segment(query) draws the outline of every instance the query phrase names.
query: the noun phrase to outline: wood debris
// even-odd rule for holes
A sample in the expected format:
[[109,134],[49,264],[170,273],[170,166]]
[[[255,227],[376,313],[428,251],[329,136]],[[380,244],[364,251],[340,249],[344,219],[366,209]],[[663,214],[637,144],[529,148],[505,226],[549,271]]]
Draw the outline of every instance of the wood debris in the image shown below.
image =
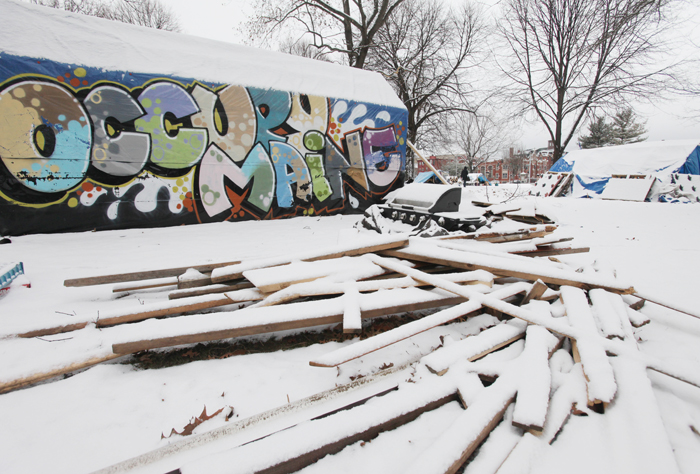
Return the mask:
[[[309,420],[316,428],[304,433],[318,433],[302,445],[285,441],[297,436],[294,426],[194,462],[198,470],[206,470],[210,463],[228,466],[232,472],[294,472],[353,443],[367,441],[385,431],[413,422],[422,414],[459,400],[464,414],[423,453],[410,472],[457,472],[496,427],[507,422],[523,435],[511,451],[501,449],[497,465],[516,463],[543,443],[553,443],[572,413],[604,412],[611,403],[615,403],[626,380],[619,381],[621,367],[629,363],[642,367],[634,376],[645,377],[645,367],[700,387],[700,377],[640,353],[633,330],[649,320],[639,310],[648,297],[637,295],[633,287],[604,272],[580,273],[563,263],[545,257],[583,251],[569,246],[570,238],[551,235],[557,227],[542,224],[508,233],[482,233],[473,238],[453,239],[384,236],[364,246],[337,247],[298,255],[157,271],[149,271],[66,281],[66,286],[129,282],[129,288],[159,288],[179,282],[167,301],[104,313],[94,323],[101,350],[62,365],[46,360],[46,370],[0,384],[0,394],[138,351],[341,323],[344,333],[361,333],[364,320],[411,311],[432,309],[436,311],[403,326],[345,345],[308,362],[315,367],[337,367],[457,319],[489,313],[498,315],[492,326],[462,340],[436,348],[414,363],[427,367],[430,381],[378,389],[369,396],[384,395],[366,406],[359,400],[342,411],[329,411]],[[88,323],[25,332],[21,337],[83,330]],[[554,390],[551,357],[572,359],[570,369],[559,373]],[[245,454],[264,445],[278,453],[273,461]],[[210,417],[204,413],[188,426],[192,429]],[[325,426],[342,426],[327,437]],[[188,288],[189,281],[203,284]],[[567,178],[562,176],[553,191]]]

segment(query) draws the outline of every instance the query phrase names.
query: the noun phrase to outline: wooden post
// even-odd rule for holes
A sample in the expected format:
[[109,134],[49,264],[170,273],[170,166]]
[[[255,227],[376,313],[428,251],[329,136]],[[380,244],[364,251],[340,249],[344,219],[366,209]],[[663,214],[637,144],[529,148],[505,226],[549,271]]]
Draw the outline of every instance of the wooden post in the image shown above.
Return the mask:
[[420,154],[420,153],[414,146],[411,142],[407,140],[407,144],[412,151],[430,168],[443,183],[444,184],[449,185],[449,184],[442,176],[437,169],[435,169],[429,161]]

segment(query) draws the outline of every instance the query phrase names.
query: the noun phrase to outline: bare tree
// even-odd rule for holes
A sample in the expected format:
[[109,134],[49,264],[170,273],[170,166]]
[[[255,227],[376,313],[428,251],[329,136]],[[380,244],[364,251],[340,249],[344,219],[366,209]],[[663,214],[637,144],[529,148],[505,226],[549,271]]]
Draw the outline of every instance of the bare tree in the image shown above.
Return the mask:
[[317,48],[329,53],[343,53],[347,65],[358,68],[364,68],[368,52],[375,45],[375,37],[395,10],[404,0],[256,0],[254,5],[255,13],[246,23],[243,28],[249,37],[248,42],[255,44],[265,40],[272,33],[284,27],[300,28],[300,34],[313,38],[311,43]]
[[104,18],[108,15],[107,11],[108,5],[104,2],[96,0],[31,0],[32,5],[33,4],[50,7],[52,8],[65,10],[70,12],[99,17]]
[[669,75],[669,68],[653,62],[655,54],[663,50],[662,34],[666,25],[664,16],[672,0],[507,0],[504,17],[500,29],[507,43],[511,61],[502,67],[515,88],[515,94],[524,111],[531,111],[546,128],[554,145],[554,160],[558,159],[579,128],[587,112],[593,107],[623,103],[630,98],[645,98],[663,88],[662,79]]
[[179,23],[173,12],[157,0],[119,0],[112,4],[111,15],[110,19],[127,23],[175,32],[181,31]]
[[382,72],[408,110],[407,133],[410,141],[424,147],[432,144],[439,139],[447,116],[460,112],[473,113],[478,106],[469,103],[470,95],[470,84],[466,73],[478,63],[476,46],[483,32],[483,26],[478,11],[466,4],[457,11],[445,8],[438,0],[405,0],[386,24],[376,35],[376,46],[370,51],[366,68]]
[[177,32],[181,31],[177,18],[171,10],[161,4],[159,0],[116,0],[112,1],[92,0],[31,0],[32,3],[82,14],[143,26]]
[[281,43],[279,49],[280,51],[285,53],[312,59],[324,61],[330,61],[328,54],[322,50],[314,46],[304,39],[296,40],[290,37],[289,37]]
[[459,154],[464,156],[465,163],[470,173],[474,172],[480,164],[490,161],[503,147],[506,139],[506,126],[504,120],[496,120],[490,115],[486,115],[470,113],[461,113],[456,116],[455,123],[448,129],[453,146],[457,149]]
[[520,180],[520,173],[523,172],[525,159],[528,158],[528,153],[524,152],[522,145],[516,144],[511,144],[508,148],[508,150],[503,153],[503,159],[504,167],[509,173],[511,180]]

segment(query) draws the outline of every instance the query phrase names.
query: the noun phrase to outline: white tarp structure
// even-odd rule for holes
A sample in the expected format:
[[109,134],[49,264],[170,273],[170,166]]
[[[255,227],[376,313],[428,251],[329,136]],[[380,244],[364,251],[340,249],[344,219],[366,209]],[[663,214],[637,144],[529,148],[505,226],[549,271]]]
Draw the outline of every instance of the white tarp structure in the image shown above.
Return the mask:
[[700,175],[700,140],[675,140],[673,141],[643,142],[633,144],[572,151],[557,161],[549,171],[556,172],[573,172],[575,176],[570,195],[576,197],[600,197],[613,176],[642,175],[651,176],[659,180],[652,193],[657,194],[663,193],[665,188],[672,183],[672,173]]

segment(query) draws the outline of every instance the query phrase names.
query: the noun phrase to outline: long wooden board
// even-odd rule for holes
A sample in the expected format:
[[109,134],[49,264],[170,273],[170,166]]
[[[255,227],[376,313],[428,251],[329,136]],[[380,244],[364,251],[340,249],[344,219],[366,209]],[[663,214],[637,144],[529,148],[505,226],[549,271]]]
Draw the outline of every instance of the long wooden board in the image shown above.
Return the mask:
[[300,260],[309,262],[351,256],[355,256],[387,250],[400,248],[408,245],[408,238],[397,238],[393,240],[361,247],[347,246],[338,246],[317,252],[309,252],[301,254],[287,255],[279,257],[254,260],[230,266],[230,268],[222,268],[212,273],[212,283],[224,283],[233,280],[242,278],[244,271],[263,268],[285,265],[297,260]]
[[23,378],[14,380],[0,384],[0,393],[4,393],[15,390],[49,379],[89,367],[120,357],[122,355],[116,354],[109,354],[104,356],[98,356],[94,357],[62,367],[48,371],[31,375]]
[[582,274],[578,274],[574,272],[567,272],[554,268],[547,272],[527,271],[520,269],[513,263],[501,258],[492,258],[488,256],[479,260],[465,252],[453,251],[435,248],[425,253],[408,248],[398,250],[386,250],[381,252],[382,255],[443,265],[470,270],[482,269],[497,275],[513,277],[533,282],[539,279],[548,284],[573,286],[584,289],[602,288],[613,293],[622,294],[634,294],[634,287],[616,286],[604,283],[601,278],[596,284],[596,279],[591,279]]
[[[112,349],[115,354],[128,354],[141,351],[193,343],[205,342],[238,337],[262,334],[272,332],[343,323],[343,313],[339,312],[335,314],[330,314],[326,316],[317,318],[294,320],[270,324],[261,324],[216,331],[211,331],[187,335],[144,340],[113,344]],[[362,311],[362,318],[366,319],[400,313],[449,306],[463,302],[465,298],[459,297],[445,297],[439,299],[417,303],[403,304],[371,310]]]
[[69,287],[79,287],[104,284],[128,282],[169,277],[176,277],[184,273],[189,269],[192,268],[201,272],[211,272],[213,269],[232,265],[240,263],[240,261],[227,262],[165,269],[108,275],[64,280],[64,286]]

